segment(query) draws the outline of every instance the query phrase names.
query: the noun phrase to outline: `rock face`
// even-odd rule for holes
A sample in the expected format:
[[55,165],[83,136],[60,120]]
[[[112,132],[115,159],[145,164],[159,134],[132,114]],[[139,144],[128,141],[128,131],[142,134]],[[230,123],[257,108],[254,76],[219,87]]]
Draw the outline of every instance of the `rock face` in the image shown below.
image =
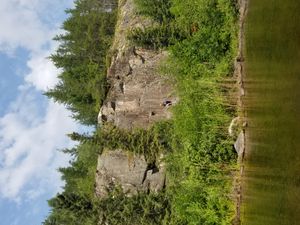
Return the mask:
[[99,157],[98,162],[96,178],[96,195],[100,197],[105,197],[112,188],[119,185],[121,186],[125,194],[129,196],[136,194],[140,191],[150,192],[148,191],[156,192],[163,189],[165,184],[165,168],[163,164],[159,164],[159,168],[148,165],[144,157],[142,156],[131,155],[121,150],[117,150],[113,151],[109,151],[105,152]]
[[[112,83],[112,87],[109,92],[106,100],[100,111],[98,119],[99,123],[106,122],[113,122],[116,126],[129,129],[135,127],[146,127],[153,122],[172,117],[168,107],[161,106],[165,100],[171,100],[174,104],[177,100],[173,93],[173,89],[169,81],[165,78],[159,75],[156,70],[158,64],[166,55],[166,53],[158,53],[144,50],[135,50],[136,53],[129,56],[127,62],[119,69],[115,68],[115,72],[110,74],[110,76],[114,76]],[[118,61],[114,61],[113,67],[121,66]]]
[[164,101],[169,100],[176,104],[177,100],[175,96],[171,80],[165,76],[163,77],[158,71],[159,64],[167,57],[167,53],[143,49],[133,46],[126,38],[127,33],[134,27],[145,27],[152,23],[135,15],[134,10],[133,0],[127,0],[124,4],[120,6],[120,16],[116,31],[115,40],[113,47],[114,54],[111,60],[111,65],[108,71],[108,77],[111,87],[108,93],[107,98],[99,112],[98,123],[111,122],[119,127],[129,129],[136,127],[141,127],[146,128],[153,122],[172,117],[168,107],[161,106]]
[[[158,70],[159,65],[167,56],[167,52],[161,51],[155,51],[139,48],[131,44],[126,37],[130,29],[137,27],[146,27],[154,23],[137,15],[134,8],[134,0],[119,0],[119,14],[115,37],[111,51],[112,53],[111,64],[107,72],[107,76],[110,84],[110,88],[105,101],[99,112],[98,121],[101,124],[107,122],[113,123],[118,127],[126,129],[131,129],[135,127],[146,128],[155,122],[161,120],[171,118],[170,106],[163,106],[163,101],[170,101],[174,105],[178,100],[174,93],[174,88],[170,79],[160,74]],[[104,198],[115,185],[120,185],[125,193],[129,196],[137,193],[140,191],[158,191],[164,188],[165,184],[165,169],[163,163],[156,163],[156,165],[149,165],[143,156],[133,155],[117,150],[112,149],[106,151],[98,157],[98,162],[96,178],[96,195]]]

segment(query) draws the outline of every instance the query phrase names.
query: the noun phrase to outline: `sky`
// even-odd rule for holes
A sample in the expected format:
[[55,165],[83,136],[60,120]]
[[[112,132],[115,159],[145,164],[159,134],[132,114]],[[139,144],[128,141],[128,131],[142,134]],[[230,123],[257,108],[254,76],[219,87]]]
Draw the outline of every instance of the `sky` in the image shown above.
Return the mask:
[[65,134],[80,130],[82,128],[70,118],[70,114],[63,105],[59,105],[46,98],[42,93],[56,84],[59,72],[47,57],[56,49],[57,43],[51,39],[57,34],[63,32],[60,28],[62,23],[66,16],[64,10],[73,6],[73,0],[1,0],[0,7],[0,140],[0,225],[37,225],[42,223],[49,211],[46,200],[54,196],[63,185],[56,168],[66,166],[69,160],[67,155],[63,155],[59,150],[74,145]]

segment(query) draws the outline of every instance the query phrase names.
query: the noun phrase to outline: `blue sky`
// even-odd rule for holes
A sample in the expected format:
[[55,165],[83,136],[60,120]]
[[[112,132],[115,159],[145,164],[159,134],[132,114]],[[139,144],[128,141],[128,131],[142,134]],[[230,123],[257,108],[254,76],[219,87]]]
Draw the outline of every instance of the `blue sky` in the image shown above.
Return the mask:
[[57,43],[52,41],[53,36],[63,31],[59,29],[65,16],[64,9],[72,7],[73,0],[1,0],[0,9],[0,127],[0,225],[40,225],[49,211],[46,200],[58,192],[63,184],[56,168],[67,165],[68,157],[60,153],[57,149],[65,148],[74,144],[64,135],[81,128],[70,118],[70,114],[63,106],[50,101],[42,95],[43,91],[54,86],[57,81],[57,76],[59,72],[47,58],[57,47]]

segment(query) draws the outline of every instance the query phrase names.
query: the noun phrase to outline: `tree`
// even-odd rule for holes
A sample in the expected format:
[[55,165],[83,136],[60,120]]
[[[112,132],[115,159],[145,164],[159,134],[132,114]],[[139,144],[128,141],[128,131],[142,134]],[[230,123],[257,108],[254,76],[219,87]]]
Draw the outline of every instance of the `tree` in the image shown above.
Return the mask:
[[[60,81],[56,86],[45,93],[48,97],[53,99],[58,102],[65,104],[73,113],[73,117],[82,123],[88,125],[93,125],[97,123],[97,116],[99,108],[105,97],[109,86],[106,79],[106,55],[111,44],[114,32],[114,28],[116,21],[116,10],[110,11],[105,10],[99,0],[77,0],[75,3],[75,8],[67,10],[69,17],[63,24],[62,28],[66,31],[64,34],[58,35],[53,39],[61,43],[55,53],[50,56],[56,67],[60,68],[62,71],[59,76]],[[113,3],[117,1],[112,0]]]
[[76,194],[72,192],[66,192],[59,194],[53,198],[48,201],[49,206],[52,208],[52,212],[48,218],[44,221],[43,225],[82,225],[87,224],[92,221],[96,224],[97,218],[95,215],[96,213],[95,207],[93,202],[88,196]]

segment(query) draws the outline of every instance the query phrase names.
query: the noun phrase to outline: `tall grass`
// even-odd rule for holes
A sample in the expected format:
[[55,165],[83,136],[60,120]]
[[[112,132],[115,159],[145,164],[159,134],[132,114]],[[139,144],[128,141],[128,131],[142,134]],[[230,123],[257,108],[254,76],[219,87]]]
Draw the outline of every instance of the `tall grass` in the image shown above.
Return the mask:
[[[172,137],[172,153],[167,155],[168,178],[167,193],[171,210],[166,224],[199,224],[203,225],[224,224],[230,224],[234,214],[234,203],[230,196],[232,189],[231,172],[235,166],[236,156],[233,147],[233,140],[227,136],[227,128],[235,109],[228,107],[226,96],[220,85],[223,79],[230,77],[233,72],[233,61],[236,51],[237,41],[236,36],[236,23],[237,13],[235,1],[213,0],[204,0],[198,1],[188,0],[184,1],[176,0],[171,0],[169,11],[172,15],[166,24],[171,24],[181,33],[185,34],[184,38],[165,37],[165,39],[172,38],[173,42],[169,42],[167,48],[172,55],[162,68],[177,79],[176,86],[180,101],[173,109],[172,133],[168,135]],[[140,32],[140,38],[151,39],[146,29],[144,33]]]

